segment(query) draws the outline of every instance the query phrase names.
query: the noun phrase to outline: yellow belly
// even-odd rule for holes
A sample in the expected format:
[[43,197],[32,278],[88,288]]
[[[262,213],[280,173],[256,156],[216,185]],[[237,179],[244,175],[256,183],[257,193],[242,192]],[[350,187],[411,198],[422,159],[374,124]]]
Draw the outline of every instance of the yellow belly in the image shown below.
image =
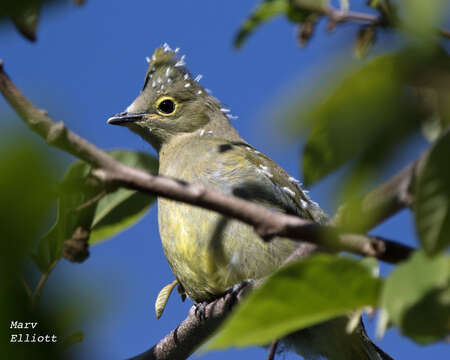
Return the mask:
[[158,215],[160,234],[165,254],[173,272],[185,289],[188,295],[196,301],[204,301],[211,300],[224,292],[228,287],[247,279],[255,279],[265,276],[281,265],[286,258],[296,247],[295,243],[286,239],[276,239],[269,243],[265,243],[256,235],[251,227],[237,221],[226,218],[214,212],[164,199],[158,199]]

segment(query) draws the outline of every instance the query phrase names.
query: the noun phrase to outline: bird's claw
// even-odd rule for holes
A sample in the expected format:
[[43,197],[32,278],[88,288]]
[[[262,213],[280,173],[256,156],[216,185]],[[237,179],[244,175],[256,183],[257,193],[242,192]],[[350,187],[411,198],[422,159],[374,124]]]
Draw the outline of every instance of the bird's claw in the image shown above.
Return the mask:
[[234,285],[228,288],[225,292],[225,296],[229,297],[227,300],[228,307],[230,308],[234,306],[238,299],[238,296],[242,289],[246,287],[250,284],[254,282],[253,280],[245,280],[242,282]]
[[195,308],[194,313],[196,317],[200,320],[205,320],[206,318],[206,307],[208,304],[208,302],[204,301],[195,304]]
[[[238,299],[238,295],[240,295],[241,291],[250,284],[254,282],[253,280],[246,280],[242,282],[234,285],[230,287],[224,292],[222,296],[220,296],[213,301],[217,301],[221,298],[225,299],[226,305],[230,309],[236,304]],[[206,308],[209,303],[210,302],[204,301],[195,303],[194,313],[197,319],[202,320],[206,320]]]

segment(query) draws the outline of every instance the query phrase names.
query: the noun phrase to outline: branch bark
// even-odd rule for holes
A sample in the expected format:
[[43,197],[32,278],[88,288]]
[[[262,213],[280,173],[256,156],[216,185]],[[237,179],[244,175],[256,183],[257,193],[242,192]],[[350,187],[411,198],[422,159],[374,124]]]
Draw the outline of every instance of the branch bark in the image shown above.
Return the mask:
[[196,306],[192,306],[187,317],[173,330],[150,349],[127,360],[183,360],[190,356],[199,346],[215,332],[230,313],[234,305],[238,303],[252,286],[251,284],[240,289],[237,294],[229,293],[206,305],[204,309],[204,317],[201,318],[196,315]]
[[[264,279],[260,279],[255,281],[248,281],[239,285],[237,291],[228,293],[205,306],[203,319],[196,315],[196,306],[192,306],[187,317],[173,330],[156,344],[148,350],[127,360],[182,360],[186,359],[206,340],[219,328],[222,323],[231,312],[232,308],[240,302],[245,296],[249,292],[263,284]],[[308,244],[304,244],[291,254],[285,262],[285,264],[295,261],[309,255],[314,252],[316,247]],[[268,359],[273,358],[278,344],[278,340],[271,345]]]
[[[346,230],[347,231],[365,232],[371,229],[405,208],[411,206],[413,202],[413,187],[417,177],[420,172],[430,150],[426,150],[417,160],[408,165],[396,175],[367,194],[355,204],[343,204],[338,209],[330,224]],[[365,221],[356,227],[352,219],[355,214],[357,211],[358,216]]]

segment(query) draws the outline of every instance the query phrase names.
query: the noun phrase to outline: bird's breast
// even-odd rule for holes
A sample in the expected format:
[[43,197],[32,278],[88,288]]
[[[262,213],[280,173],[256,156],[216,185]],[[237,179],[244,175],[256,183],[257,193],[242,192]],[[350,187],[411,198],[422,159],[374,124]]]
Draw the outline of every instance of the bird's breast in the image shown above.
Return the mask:
[[[215,212],[174,201],[161,198],[158,201],[158,215],[160,234],[164,251],[172,270],[187,292],[194,300],[201,301],[211,299],[224,292],[228,287],[248,279],[256,279],[267,275],[282,264],[285,259],[295,248],[297,244],[285,239],[276,239],[269,243],[262,242],[251,227],[241,222],[227,218]],[[234,188],[242,188],[241,183],[248,188],[252,183],[247,180],[251,171],[244,166],[239,166],[240,156],[234,156],[232,150],[222,154],[217,144],[208,142],[204,147],[202,143],[184,144],[161,159],[160,170],[162,174],[193,183],[200,183],[215,190],[230,194]],[[249,190],[255,192],[258,188],[252,185]],[[197,154],[193,159],[191,154]]]
[[202,209],[164,199],[158,199],[158,217],[160,233],[164,251],[172,270],[177,278],[183,285],[188,295],[197,300],[211,299],[220,294],[230,286],[243,280],[243,274],[239,273],[238,268],[234,269],[230,266],[231,262],[229,256],[229,238],[224,230],[227,221],[218,214]]

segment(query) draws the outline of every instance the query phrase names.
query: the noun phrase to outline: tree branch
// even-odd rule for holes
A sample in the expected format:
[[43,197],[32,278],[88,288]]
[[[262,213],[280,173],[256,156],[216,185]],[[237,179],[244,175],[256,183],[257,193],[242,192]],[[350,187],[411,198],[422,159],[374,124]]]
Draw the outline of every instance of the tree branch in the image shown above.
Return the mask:
[[328,16],[332,22],[336,23],[351,22],[349,21],[357,22],[361,22],[375,25],[376,24],[380,23],[381,19],[376,15],[366,13],[350,11],[346,11],[338,10],[333,8],[329,8],[323,12]]
[[269,352],[267,359],[268,360],[274,360],[279,341],[277,340],[273,342],[272,343],[270,347]]
[[233,306],[238,303],[253,285],[249,284],[239,290],[237,294],[229,293],[206,305],[204,311],[204,319],[196,315],[196,306],[192,306],[186,319],[181,322],[178,326],[151,348],[143,353],[129,359],[130,360],[183,360],[190,356],[207,339],[216,331],[231,311]]
[[[156,344],[148,350],[127,360],[183,360],[188,358],[206,340],[219,328],[222,323],[231,312],[232,308],[240,302],[249,292],[263,284],[264,279],[260,279],[255,281],[247,281],[240,284],[238,290],[226,293],[221,297],[206,305],[204,311],[204,319],[196,315],[196,305],[192,306],[186,319],[181,322],[178,326]],[[314,247],[306,245],[304,249],[297,248],[285,262],[285,264],[295,261],[306,256],[314,251]],[[279,341],[275,341],[271,346],[268,359],[273,359]]]
[[30,296],[30,299],[32,307],[36,307],[40,299],[42,289],[52,271],[59,261],[61,259],[59,258],[52,263],[46,272],[42,274],[40,279],[35,289]]
[[15,86],[4,71],[0,61],[0,90],[6,99],[32,130],[36,132],[50,144],[59,148],[91,164],[95,169],[92,173],[106,185],[119,186],[209,209],[251,225],[262,239],[267,241],[276,236],[284,237],[299,241],[305,241],[337,251],[346,251],[364,256],[373,256],[381,260],[395,263],[406,259],[413,249],[407,246],[385,239],[357,234],[347,234],[334,227],[322,225],[294,216],[272,211],[262,206],[246,200],[211,190],[199,184],[191,184],[161,175],[155,176],[144,171],[124,165],[76,134],[67,129],[62,122],[56,123],[49,118],[45,112],[35,107]]
[[[215,332],[230,313],[233,306],[240,302],[247,293],[260,286],[264,282],[264,278],[256,281],[243,283],[244,285],[240,287],[237,293],[228,293],[207,305],[205,309],[205,319],[201,320],[195,314],[195,306],[191,307],[187,318],[181,322],[179,326],[167,335],[156,344],[148,350],[127,360],[182,360],[186,359],[205,341]],[[298,260],[310,255],[314,252],[316,247],[310,244],[304,244],[294,251],[284,263],[285,264]],[[271,345],[267,359],[273,359],[279,341],[275,341]]]
[[[391,24],[388,19],[389,13],[383,10],[384,16],[377,15],[368,13],[351,11],[338,9],[330,6],[313,5],[305,4],[303,1],[295,2],[294,3],[299,9],[311,11],[328,17],[330,21],[328,28],[330,30],[334,29],[335,25],[340,24],[338,23],[353,22],[362,23],[375,26],[380,25],[384,26],[389,25],[399,27],[401,27],[402,23]],[[436,29],[435,31],[437,35],[446,38],[450,38],[450,30],[444,29]]]
[[[413,202],[413,186],[428,154],[430,150],[426,150],[418,159],[407,166],[397,174],[367,194],[356,204],[344,204],[339,207],[336,214],[330,222],[330,224],[346,230],[347,231],[365,232],[376,226],[405,208],[411,206]],[[360,219],[363,219],[363,223],[355,225],[354,217],[356,213]]]

